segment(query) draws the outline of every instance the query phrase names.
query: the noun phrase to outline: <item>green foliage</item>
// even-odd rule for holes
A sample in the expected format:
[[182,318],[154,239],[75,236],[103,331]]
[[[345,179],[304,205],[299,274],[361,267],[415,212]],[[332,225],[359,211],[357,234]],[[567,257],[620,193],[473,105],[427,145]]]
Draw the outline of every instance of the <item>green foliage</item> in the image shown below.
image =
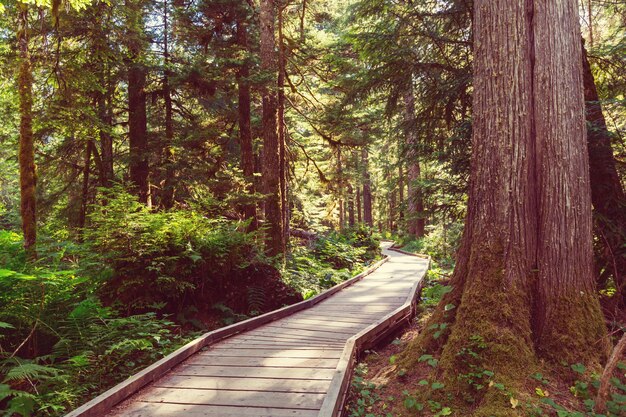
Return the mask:
[[380,256],[379,244],[365,228],[359,229],[349,229],[342,233],[332,232],[325,236],[318,237],[314,243],[312,250],[302,247],[294,247],[288,257],[284,277],[285,282],[302,294],[306,298],[313,296],[324,290],[351,278],[356,274],[361,271],[363,267],[371,263]]
[[86,268],[78,260],[77,255],[83,249],[71,244],[49,242],[41,246],[40,259],[35,263],[26,264],[20,239],[13,232],[0,231],[0,363],[0,396],[4,396],[8,407],[7,413],[25,416],[61,414],[165,355],[188,340],[174,323],[166,318],[160,318],[153,313],[123,317],[116,310],[102,306],[95,294],[102,282],[102,278],[85,276],[86,271],[98,269],[93,260],[86,257]]
[[446,225],[440,224],[428,227],[428,233],[425,237],[415,240],[407,240],[398,242],[405,251],[430,255],[438,264],[447,269],[451,269],[454,265],[454,255],[460,243],[461,234],[463,230],[463,223],[455,222]]
[[210,305],[223,299],[229,281],[253,264],[268,263],[257,242],[257,235],[245,232],[247,224],[218,219],[210,219],[193,210],[153,211],[138,202],[136,197],[129,194],[118,186],[103,192],[107,199],[107,205],[95,207],[90,217],[91,227],[85,231],[85,237],[96,252],[103,254],[104,259],[113,267],[113,276],[104,289],[105,297],[123,302],[126,307],[136,311],[150,310],[156,305],[167,311],[178,312],[183,308],[183,302],[199,305]]
[[355,398],[352,398],[348,407],[349,417],[392,417],[392,413],[387,413],[383,416],[374,414],[369,410],[376,404],[380,404],[383,409],[387,408],[386,401],[393,402],[394,398],[390,397],[385,400],[381,397],[377,391],[378,387],[374,383],[366,381],[364,377],[367,373],[367,367],[363,364],[359,364],[355,370],[355,374],[351,383],[351,389]]

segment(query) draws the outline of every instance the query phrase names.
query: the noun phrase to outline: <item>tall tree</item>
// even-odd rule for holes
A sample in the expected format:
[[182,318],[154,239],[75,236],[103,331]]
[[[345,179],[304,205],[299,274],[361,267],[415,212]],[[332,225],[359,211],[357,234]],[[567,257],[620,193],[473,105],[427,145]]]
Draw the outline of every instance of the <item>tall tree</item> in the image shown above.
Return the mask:
[[[252,138],[251,119],[251,105],[250,70],[250,61],[247,55],[249,51],[248,39],[247,16],[239,15],[237,22],[237,43],[245,57],[243,59],[237,72],[238,94],[238,116],[239,134],[241,158],[241,167],[244,176],[247,182],[247,192],[253,194],[255,190],[254,183],[254,155]],[[256,205],[253,203],[246,203],[243,208],[245,218],[251,222],[250,227],[253,230],[258,227],[258,222],[256,214]]]
[[169,30],[170,26],[169,11],[169,0],[163,0],[163,63],[164,67],[162,84],[165,107],[165,144],[163,147],[163,154],[164,174],[161,197],[161,206],[167,209],[172,207],[174,203],[174,175],[175,175],[173,158],[174,154],[173,144],[174,136],[173,111],[171,81],[170,36]]
[[24,246],[29,257],[33,258],[37,256],[36,248],[37,220],[35,149],[32,123],[33,115],[32,109],[33,105],[32,91],[33,79],[29,46],[28,4],[18,1],[18,27],[17,36],[19,52],[19,65],[18,82],[20,106],[20,128],[19,151],[20,185],[22,229],[24,238]]
[[407,154],[406,156],[408,168],[408,199],[407,210],[408,234],[414,237],[419,238],[424,236],[425,228],[425,220],[423,216],[424,204],[421,189],[418,183],[421,178],[419,155],[417,151],[418,143],[417,133],[415,119],[415,99],[413,91],[412,80],[410,80],[407,89],[404,94],[404,105],[405,133]]
[[363,147],[361,152],[363,175],[363,190],[362,194],[363,200],[363,220],[366,225],[373,228],[372,203],[372,197],[371,182],[369,162],[369,154],[367,148]]
[[[514,389],[522,389],[527,370],[536,364],[538,357],[557,362],[597,364],[602,358],[606,331],[594,289],[591,240],[591,203],[585,134],[579,18],[576,1],[548,2],[512,2],[505,0],[477,0],[474,4],[475,58],[474,67],[473,148],[470,191],[465,230],[451,284],[454,290],[447,294],[431,319],[433,323],[448,323],[452,328],[447,338],[434,338],[432,329],[422,336],[423,345],[434,347],[446,339],[440,362],[450,389],[471,389],[456,376],[468,369],[468,358],[458,353],[479,341],[481,352],[478,365],[487,367],[497,374],[499,380]],[[489,409],[489,415],[508,415],[511,404],[499,402],[491,390],[482,405],[489,408],[501,403],[502,410]]]
[[148,179],[149,173],[148,150],[148,139],[146,105],[146,69],[143,61],[144,43],[144,18],[142,0],[128,0],[126,4],[129,16],[127,37],[129,54],[128,63],[128,88],[129,162],[130,180],[141,203],[148,203],[149,187]]
[[587,55],[587,51],[583,48],[583,71],[584,91],[586,106],[587,130],[592,202],[595,212],[596,231],[598,235],[598,244],[602,252],[598,257],[601,261],[600,285],[605,284],[609,277],[613,277],[619,300],[619,306],[626,307],[626,197],[616,167],[616,163],[611,144],[611,135],[608,129]]
[[274,256],[284,253],[285,247],[281,198],[281,185],[280,148],[278,128],[278,97],[277,93],[278,81],[278,61],[276,51],[275,33],[276,7],[274,0],[261,0],[259,21],[260,25],[260,44],[261,66],[265,81],[262,88],[263,104],[263,180],[265,197],[265,217],[267,224],[267,251],[270,256]]
[[284,0],[278,0],[278,88],[277,95],[278,105],[278,121],[279,165],[280,191],[281,199],[281,220],[283,228],[283,234],[284,246],[288,242],[289,234],[288,201],[287,155],[287,131],[285,117],[285,89],[284,91],[286,76],[287,54],[284,33],[284,12],[288,2]]

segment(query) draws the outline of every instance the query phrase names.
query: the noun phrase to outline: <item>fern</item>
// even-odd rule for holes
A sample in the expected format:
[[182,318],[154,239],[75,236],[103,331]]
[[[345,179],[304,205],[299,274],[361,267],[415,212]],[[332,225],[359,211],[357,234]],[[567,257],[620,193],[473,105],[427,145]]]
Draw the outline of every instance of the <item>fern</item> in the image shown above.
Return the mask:
[[247,296],[248,312],[250,313],[263,311],[266,304],[266,292],[263,287],[255,286],[254,285],[247,288]]
[[57,377],[61,373],[59,369],[30,362],[19,363],[15,366],[10,367],[6,372],[3,382],[14,382],[28,380],[41,381]]

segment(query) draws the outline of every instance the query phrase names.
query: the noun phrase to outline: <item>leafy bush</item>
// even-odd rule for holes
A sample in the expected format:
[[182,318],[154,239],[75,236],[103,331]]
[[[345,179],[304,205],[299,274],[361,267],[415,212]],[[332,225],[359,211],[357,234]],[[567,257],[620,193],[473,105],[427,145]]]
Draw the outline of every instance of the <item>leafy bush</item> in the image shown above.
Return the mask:
[[[0,351],[0,403],[6,410],[5,415],[58,415],[77,405],[93,394],[100,392],[179,346],[185,341],[179,329],[170,320],[157,318],[154,312],[123,318],[113,309],[103,307],[94,295],[103,281],[83,274],[85,270],[78,260],[77,254],[85,249],[69,243],[42,241],[39,261],[27,265],[19,234],[0,230]],[[107,269],[101,264],[97,267],[90,258],[85,258],[88,266],[94,270]]]
[[332,232],[325,236],[318,237],[313,244],[312,250],[302,247],[294,247],[288,258],[284,278],[288,285],[294,288],[306,298],[313,296],[324,290],[329,288],[350,278],[362,270],[364,266],[369,264],[380,256],[379,242],[373,238],[366,228],[359,228],[346,230],[342,233]]
[[108,195],[106,207],[97,207],[90,218],[91,228],[85,232],[87,240],[93,242],[93,249],[103,255],[113,268],[113,276],[101,293],[107,302],[123,305],[135,312],[150,311],[156,309],[178,313],[189,304],[204,312],[214,304],[224,301],[241,280],[245,281],[261,267],[268,268],[269,260],[264,257],[256,234],[245,232],[246,224],[219,219],[209,219],[192,210],[156,212],[139,203],[136,198],[115,187]]
[[439,225],[428,226],[426,236],[420,239],[405,240],[401,240],[397,243],[402,245],[404,250],[416,253],[428,254],[443,267],[448,268],[453,267],[455,254],[458,247],[463,229],[463,223],[451,223],[445,226]]

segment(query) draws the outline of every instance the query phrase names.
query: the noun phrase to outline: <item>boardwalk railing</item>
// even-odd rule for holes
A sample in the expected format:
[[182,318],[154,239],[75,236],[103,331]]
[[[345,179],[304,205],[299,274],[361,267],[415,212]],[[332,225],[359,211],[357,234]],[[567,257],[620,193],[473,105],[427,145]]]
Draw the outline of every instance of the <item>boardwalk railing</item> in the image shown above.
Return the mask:
[[335,286],[316,296],[298,303],[222,328],[207,333],[187,344],[131,377],[108,390],[102,394],[66,415],[65,417],[97,417],[105,414],[118,404],[147,385],[158,379],[174,367],[205,347],[229,337],[254,329],[271,322],[291,315],[297,312],[310,308],[345,288],[361,280],[376,270],[383,264],[389,260],[387,256],[353,278]]

